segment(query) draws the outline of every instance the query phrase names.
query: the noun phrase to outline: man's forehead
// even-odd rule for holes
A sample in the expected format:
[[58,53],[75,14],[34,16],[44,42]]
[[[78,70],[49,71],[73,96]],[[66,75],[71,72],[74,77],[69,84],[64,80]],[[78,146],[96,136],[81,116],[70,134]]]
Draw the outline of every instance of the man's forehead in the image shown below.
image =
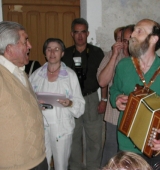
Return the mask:
[[61,45],[57,42],[50,42],[49,44],[48,42],[47,48],[50,47],[58,47],[56,46],[61,47]]
[[19,33],[19,35],[26,37],[28,37],[28,34],[24,31],[26,30],[20,30]]
[[86,30],[86,26],[83,24],[76,24],[74,27],[74,29],[80,30],[84,29],[82,30]]
[[149,20],[145,19],[147,20],[142,20],[138,22],[135,26],[135,28],[140,28],[144,30],[148,33],[151,33],[154,25],[154,22],[151,20]]
[[124,35],[131,35],[132,34],[132,30],[128,28],[124,30]]

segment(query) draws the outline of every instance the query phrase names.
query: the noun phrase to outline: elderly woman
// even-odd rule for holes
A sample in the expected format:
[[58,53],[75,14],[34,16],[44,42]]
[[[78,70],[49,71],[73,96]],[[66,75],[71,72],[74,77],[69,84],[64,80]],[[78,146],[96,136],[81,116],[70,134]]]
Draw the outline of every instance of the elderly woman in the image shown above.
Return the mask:
[[45,135],[46,155],[49,166],[50,165],[51,159],[52,154],[54,161],[54,166],[55,170],[67,170],[68,165],[68,161],[70,154],[71,150],[72,136],[75,125],[74,118],[80,117],[84,112],[85,102],[82,96],[78,80],[75,72],[69,68],[61,61],[61,57],[63,57],[65,49],[64,43],[59,39],[54,38],[50,38],[45,41],[43,48],[43,52],[46,58],[47,62],[41,67],[34,72],[29,78],[33,88],[35,92],[47,92],[54,93],[65,94],[67,99],[63,100],[58,100],[64,107],[53,106],[53,109],[46,109],[42,111],[43,113],[45,128]]

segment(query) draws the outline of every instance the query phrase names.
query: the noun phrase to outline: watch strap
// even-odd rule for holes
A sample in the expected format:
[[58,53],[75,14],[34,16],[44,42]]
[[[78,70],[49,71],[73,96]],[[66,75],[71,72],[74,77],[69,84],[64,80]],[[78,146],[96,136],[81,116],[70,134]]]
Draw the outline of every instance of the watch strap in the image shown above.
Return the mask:
[[101,101],[103,101],[107,102],[108,99],[106,98],[101,98]]

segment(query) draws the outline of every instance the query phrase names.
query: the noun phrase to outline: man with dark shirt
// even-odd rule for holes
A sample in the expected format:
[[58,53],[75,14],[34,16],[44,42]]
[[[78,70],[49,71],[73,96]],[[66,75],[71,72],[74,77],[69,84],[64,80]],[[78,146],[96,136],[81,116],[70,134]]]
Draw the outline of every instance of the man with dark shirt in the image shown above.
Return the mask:
[[89,34],[88,29],[88,25],[87,21],[82,18],[77,18],[72,22],[71,29],[71,35],[74,41],[75,45],[72,46],[66,49],[64,56],[62,60],[65,64],[74,70],[77,74],[81,87],[82,93],[86,102],[85,110],[84,114],[80,118],[76,119],[76,125],[73,136],[73,141],[71,155],[69,165],[70,170],[82,170],[82,133],[84,128],[86,140],[86,166],[87,170],[98,170],[100,164],[102,153],[102,124],[103,126],[102,118],[102,114],[98,113],[104,113],[106,106],[106,88],[101,89],[101,96],[102,98],[100,102],[99,101],[97,90],[99,87],[96,77],[97,70],[101,61],[104,56],[103,52],[100,48],[87,43],[87,38]]

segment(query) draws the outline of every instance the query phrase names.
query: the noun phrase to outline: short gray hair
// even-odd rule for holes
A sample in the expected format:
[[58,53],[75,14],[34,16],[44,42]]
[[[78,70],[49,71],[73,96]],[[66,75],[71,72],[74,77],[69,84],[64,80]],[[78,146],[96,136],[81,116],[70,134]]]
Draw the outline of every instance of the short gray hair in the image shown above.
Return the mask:
[[71,26],[71,31],[74,31],[74,26],[78,24],[83,25],[85,25],[88,32],[89,25],[87,21],[83,18],[77,18],[73,20]]
[[43,49],[43,53],[46,57],[46,51],[47,47],[50,42],[54,42],[58,43],[61,47],[62,48],[62,52],[66,51],[65,50],[65,46],[62,40],[58,38],[49,38],[44,42]]
[[19,31],[21,30],[25,30],[23,26],[18,23],[9,21],[4,21],[0,22],[0,54],[3,55],[5,50],[7,46],[7,45],[12,44],[16,44],[20,38]]

